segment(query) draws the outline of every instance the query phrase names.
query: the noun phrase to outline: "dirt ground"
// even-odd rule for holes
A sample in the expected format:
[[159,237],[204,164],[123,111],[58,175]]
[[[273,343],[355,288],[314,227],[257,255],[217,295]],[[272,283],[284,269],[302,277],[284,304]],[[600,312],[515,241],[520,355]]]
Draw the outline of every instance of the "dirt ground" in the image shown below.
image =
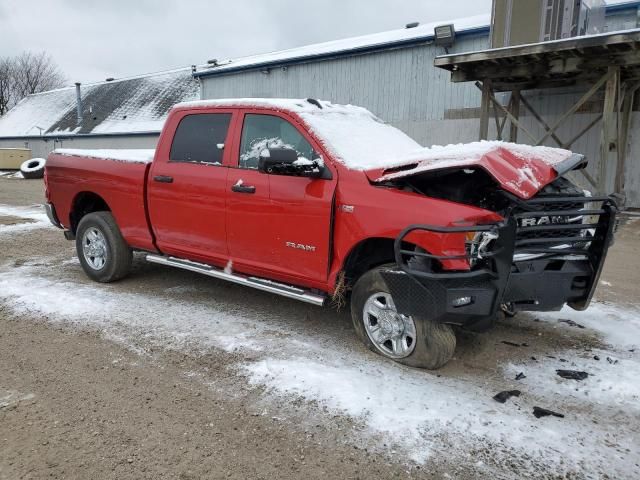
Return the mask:
[[[252,378],[242,365],[262,361],[271,349],[278,352],[266,364],[293,359],[309,360],[294,345],[300,338],[344,352],[355,352],[359,371],[388,372],[386,363],[363,348],[355,338],[348,313],[309,306],[189,273],[147,264],[138,258],[133,275],[118,284],[103,286],[89,283],[74,259],[74,243],[65,241],[58,229],[36,226],[0,235],[0,271],[16,280],[24,273],[38,278],[33,294],[43,295],[39,289],[71,285],[87,305],[73,306],[73,298],[49,298],[49,306],[32,309],[17,308],[10,295],[0,297],[0,480],[53,478],[86,479],[229,478],[233,479],[398,478],[622,478],[603,461],[593,470],[544,468],[545,460],[511,451],[505,441],[501,454],[478,442],[466,452],[437,450],[423,462],[403,453],[403,444],[361,418],[340,413],[340,405],[302,394],[282,392]],[[533,315],[501,321],[488,335],[460,335],[456,358],[436,375],[402,369],[399,374],[411,380],[422,374],[422,381],[462,381],[491,393],[516,385],[505,381],[503,365],[579,350],[591,353],[604,348],[600,338],[574,329],[536,321]],[[598,294],[599,300],[626,308],[637,308],[640,285],[640,222],[633,222],[621,229],[609,259]],[[592,425],[607,424],[603,446],[630,468],[628,478],[638,478],[640,427],[637,410],[585,405],[572,400]],[[191,314],[190,306],[217,307],[221,319],[218,343],[204,344],[197,339],[203,324],[193,324],[183,336],[166,327]],[[43,182],[0,178],[0,205],[27,207],[43,203]],[[243,330],[234,338],[234,328],[223,319],[239,316],[265,319],[264,332],[257,321],[255,337]],[[179,309],[138,305],[127,294],[161,303],[176,297]],[[0,214],[0,225],[14,226],[42,220],[26,219],[19,214]],[[399,391],[396,405],[379,404],[378,409],[399,409],[408,398]],[[330,365],[333,360],[314,352],[316,363]],[[627,425],[623,438],[615,437],[615,424]],[[253,340],[268,338],[260,348],[246,350]],[[110,324],[105,305],[115,313]],[[519,349],[501,340],[527,345]],[[497,415],[492,407],[486,410],[488,418]],[[456,437],[442,442],[456,446]]]

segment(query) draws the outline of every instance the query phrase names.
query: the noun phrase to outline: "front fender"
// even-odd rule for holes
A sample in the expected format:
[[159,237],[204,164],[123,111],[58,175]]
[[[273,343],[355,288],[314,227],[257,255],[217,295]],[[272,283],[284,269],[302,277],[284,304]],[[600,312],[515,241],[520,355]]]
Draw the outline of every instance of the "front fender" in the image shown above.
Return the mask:
[[[426,224],[446,227],[498,223],[504,219],[499,214],[476,207],[433,198],[407,191],[381,186],[374,186],[366,182],[341,182],[337,188],[336,197],[334,241],[334,255],[330,275],[330,282],[332,286],[348,254],[357,244],[369,238],[386,238],[395,240],[406,227],[413,224]],[[465,255],[465,233],[448,233],[429,231],[416,231],[407,236],[406,241],[422,248],[433,255],[444,256]],[[467,260],[447,260],[440,262],[445,270],[466,270],[470,268]]]

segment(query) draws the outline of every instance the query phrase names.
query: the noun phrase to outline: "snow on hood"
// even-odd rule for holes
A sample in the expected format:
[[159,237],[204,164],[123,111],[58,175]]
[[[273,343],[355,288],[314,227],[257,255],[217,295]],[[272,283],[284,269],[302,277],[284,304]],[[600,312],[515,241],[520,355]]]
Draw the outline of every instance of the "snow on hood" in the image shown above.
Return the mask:
[[583,160],[583,156],[574,154],[569,150],[540,146],[532,146],[496,141],[482,141],[465,144],[460,144],[419,149],[405,156],[395,159],[383,168],[369,169],[366,173],[370,180],[376,182],[388,181],[429,171],[441,170],[459,167],[479,167],[485,170],[506,190],[524,199],[530,198],[542,188],[560,175],[573,168]]

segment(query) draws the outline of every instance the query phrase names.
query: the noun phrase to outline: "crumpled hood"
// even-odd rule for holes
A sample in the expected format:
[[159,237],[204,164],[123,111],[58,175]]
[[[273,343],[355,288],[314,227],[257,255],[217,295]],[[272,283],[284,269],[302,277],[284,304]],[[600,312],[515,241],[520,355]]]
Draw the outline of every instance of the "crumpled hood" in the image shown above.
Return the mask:
[[407,157],[394,162],[390,167],[367,170],[365,172],[370,181],[376,183],[393,180],[426,172],[456,168],[469,168],[478,167],[484,169],[500,184],[503,189],[523,199],[529,199],[559,176],[575,168],[584,162],[584,156],[562,149],[546,147],[538,147],[502,142],[476,142],[467,144],[451,145],[444,147],[434,147],[417,150]]

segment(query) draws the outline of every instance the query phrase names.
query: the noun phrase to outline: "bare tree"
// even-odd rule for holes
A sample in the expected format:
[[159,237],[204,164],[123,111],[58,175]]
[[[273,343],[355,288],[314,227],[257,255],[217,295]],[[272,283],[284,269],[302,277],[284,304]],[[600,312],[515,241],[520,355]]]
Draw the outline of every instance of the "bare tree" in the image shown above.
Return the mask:
[[14,62],[8,58],[0,58],[0,116],[4,115],[13,104],[14,90],[13,86],[14,84],[14,68],[13,70]]
[[20,100],[28,95],[45,91],[64,86],[65,78],[59,68],[48,54],[44,52],[38,53],[25,52],[16,57],[0,58],[0,115],[4,114]]

